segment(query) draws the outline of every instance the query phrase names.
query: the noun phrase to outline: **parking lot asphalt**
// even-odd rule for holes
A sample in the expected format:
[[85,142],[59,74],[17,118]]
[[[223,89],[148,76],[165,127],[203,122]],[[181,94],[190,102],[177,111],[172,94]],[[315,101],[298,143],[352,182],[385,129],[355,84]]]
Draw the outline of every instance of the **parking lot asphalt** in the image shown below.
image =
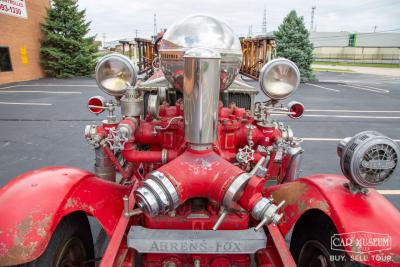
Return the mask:
[[[104,115],[97,117],[87,111],[86,104],[88,98],[94,95],[100,95],[110,98],[99,90],[94,79],[89,78],[65,79],[44,79],[8,85],[0,85],[0,188],[14,177],[24,172],[45,166],[66,165],[73,166],[89,170],[93,169],[94,155],[93,151],[86,142],[83,135],[85,125],[100,122]],[[300,175],[309,175],[317,173],[330,173],[341,174],[339,159],[336,153],[337,142],[344,137],[351,136],[363,130],[376,130],[400,142],[400,77],[391,77],[349,73],[338,73],[322,72],[317,75],[319,82],[301,84],[296,92],[289,98],[283,101],[284,104],[296,99],[305,105],[306,111],[303,117],[295,121],[285,116],[276,116],[275,119],[291,126],[296,136],[304,139],[302,145],[305,150]],[[398,170],[390,181],[379,187],[384,195],[400,210],[400,174]],[[261,101],[267,99],[259,92],[255,101]],[[245,78],[246,82],[257,87],[257,82]]]

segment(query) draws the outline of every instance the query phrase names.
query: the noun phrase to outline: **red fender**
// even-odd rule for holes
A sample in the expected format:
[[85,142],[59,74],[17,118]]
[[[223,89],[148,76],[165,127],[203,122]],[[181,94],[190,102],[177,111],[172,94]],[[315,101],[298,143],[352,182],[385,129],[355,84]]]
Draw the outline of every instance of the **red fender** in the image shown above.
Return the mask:
[[271,195],[277,203],[285,199],[286,203],[282,210],[284,215],[279,225],[279,227],[283,235],[288,234],[302,214],[309,210],[314,209],[320,210],[330,217],[336,227],[339,234],[344,234],[348,241],[354,241],[362,239],[367,232],[372,233],[388,235],[391,240],[391,247],[385,246],[383,251],[381,244],[375,247],[371,245],[369,253],[359,253],[365,251],[365,246],[360,246],[355,242],[344,244],[344,248],[352,258],[365,264],[375,266],[393,266],[400,261],[400,213],[394,206],[374,189],[370,189],[368,195],[360,194],[353,194],[343,185],[349,181],[343,176],[321,174],[313,176],[302,178],[290,183],[264,188],[264,194]]
[[129,193],[129,188],[99,179],[89,172],[69,167],[49,167],[29,172],[17,177],[0,190],[0,214],[2,214],[0,222],[0,266],[21,264],[32,261],[41,255],[45,250],[53,232],[62,218],[72,212],[81,211],[96,218],[110,237],[113,232],[120,218],[123,207],[122,196]]

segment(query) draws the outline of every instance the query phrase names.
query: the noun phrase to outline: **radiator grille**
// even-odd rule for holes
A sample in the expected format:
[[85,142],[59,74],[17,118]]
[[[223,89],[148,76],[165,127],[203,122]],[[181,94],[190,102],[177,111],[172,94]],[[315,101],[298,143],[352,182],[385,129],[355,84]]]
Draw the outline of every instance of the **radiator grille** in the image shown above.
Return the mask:
[[229,98],[228,105],[232,103],[233,102],[235,103],[237,107],[244,108],[247,110],[251,110],[251,97],[249,94],[243,93],[229,93]]

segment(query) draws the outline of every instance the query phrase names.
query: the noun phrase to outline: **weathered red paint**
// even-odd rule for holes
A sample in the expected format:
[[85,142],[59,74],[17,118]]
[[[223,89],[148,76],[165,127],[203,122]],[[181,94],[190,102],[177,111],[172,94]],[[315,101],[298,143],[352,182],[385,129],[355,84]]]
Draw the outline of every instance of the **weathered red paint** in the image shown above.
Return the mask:
[[[400,263],[400,214],[394,206],[374,189],[370,189],[368,195],[360,194],[352,194],[344,185],[349,182],[345,177],[336,175],[324,175],[323,174],[302,178],[290,183],[264,188],[264,194],[268,196],[270,195],[278,202],[285,200],[286,203],[282,209],[284,216],[279,224],[279,228],[284,236],[291,230],[302,214],[311,209],[318,209],[325,213],[331,218],[335,225],[339,234],[358,232],[367,232],[389,234],[392,239],[392,244],[391,249],[383,251],[377,251],[368,253],[368,257],[362,257],[360,253],[357,253],[359,248],[346,246],[345,249],[349,251],[348,254],[363,263],[374,266],[394,266]],[[375,260],[378,255],[391,255],[391,262],[378,262]],[[358,234],[353,235],[356,239]]]
[[78,211],[82,211],[97,218],[107,234],[111,235],[120,216],[122,208],[122,196],[128,192],[129,188],[96,178],[92,173],[73,168],[59,167],[50,167],[26,173],[14,179],[4,187],[0,189],[0,214],[8,214],[0,219],[0,266],[20,264],[31,261],[40,256],[45,249],[52,234],[60,220],[68,214]]
[[272,242],[275,246],[276,247],[280,257],[279,257],[282,261],[282,265],[286,267],[295,267],[296,265],[293,258],[290,253],[290,251],[287,246],[285,241],[278,227],[274,224],[270,224],[266,226],[268,230],[269,235],[272,239],[274,241]]
[[[114,231],[110,239],[109,243],[100,263],[100,267],[117,266],[119,265],[114,263],[119,262],[116,258],[119,254],[121,263],[125,262],[129,262],[131,259],[127,256],[127,252],[126,239],[124,239],[125,234],[129,224],[130,219],[125,216],[123,212],[122,212],[119,219]],[[133,209],[135,205],[135,200],[133,192],[137,186],[136,182],[129,195],[129,210]]]

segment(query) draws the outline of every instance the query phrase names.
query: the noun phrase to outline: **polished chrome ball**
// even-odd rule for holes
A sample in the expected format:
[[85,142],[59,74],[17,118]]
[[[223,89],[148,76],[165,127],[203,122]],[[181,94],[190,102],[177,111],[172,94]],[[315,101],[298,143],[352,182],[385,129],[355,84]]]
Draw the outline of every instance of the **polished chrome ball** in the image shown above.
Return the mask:
[[242,52],[240,42],[238,38],[233,31],[227,24],[212,17],[203,15],[195,15],[184,19],[170,26],[164,35],[159,50],[162,70],[165,76],[175,89],[183,91],[183,82],[184,62],[183,57],[185,52],[192,48],[210,48],[221,54],[221,58],[220,89],[223,90],[229,87],[238,73],[242,62]]

